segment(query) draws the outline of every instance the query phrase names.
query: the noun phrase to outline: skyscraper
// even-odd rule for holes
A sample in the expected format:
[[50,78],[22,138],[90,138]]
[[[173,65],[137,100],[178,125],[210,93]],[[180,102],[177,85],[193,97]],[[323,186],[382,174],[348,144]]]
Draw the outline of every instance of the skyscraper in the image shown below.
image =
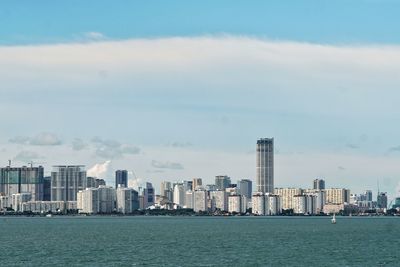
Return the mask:
[[115,174],[115,187],[117,190],[118,186],[118,185],[122,185],[124,187],[128,187],[128,174],[127,170],[117,170]]
[[268,193],[273,193],[274,189],[274,138],[262,138],[257,141],[257,145],[256,152],[257,150],[256,161],[256,184],[257,192]]
[[51,201],[77,201],[77,194],[79,190],[84,190],[86,186],[87,181],[86,176],[86,171],[84,170],[84,166],[77,165],[75,166],[69,166],[63,165],[59,166],[53,166],[53,170],[51,174]]
[[0,192],[6,196],[11,197],[12,194],[25,193],[31,193],[33,201],[43,200],[43,196],[44,170],[42,166],[36,167],[28,167],[25,166],[21,167],[10,167],[0,168]]
[[313,182],[313,189],[318,190],[324,190],[325,188],[325,181],[322,179],[315,179]]
[[231,182],[231,178],[225,175],[220,175],[215,177],[215,185],[217,190],[224,190],[230,186]]
[[239,192],[240,194],[245,196],[249,199],[251,199],[252,193],[252,181],[247,179],[241,179],[243,180],[239,180],[237,184],[238,184]]

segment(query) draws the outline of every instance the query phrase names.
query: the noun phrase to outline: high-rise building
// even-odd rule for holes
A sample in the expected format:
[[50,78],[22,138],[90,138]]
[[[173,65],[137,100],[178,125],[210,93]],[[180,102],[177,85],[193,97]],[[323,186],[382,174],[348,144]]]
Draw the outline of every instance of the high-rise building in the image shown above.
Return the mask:
[[96,188],[85,188],[87,189],[78,191],[77,196],[77,207],[80,213],[96,214],[99,213],[99,198],[98,189]]
[[221,191],[222,190],[219,190],[215,191],[211,191],[210,194],[210,199],[212,199],[213,200],[215,204],[215,208],[222,211],[227,211],[228,209],[228,195],[226,191],[225,190]]
[[256,215],[265,215],[265,194],[260,192],[257,192],[252,195],[252,213]]
[[372,202],[373,198],[372,191],[370,190],[366,190],[365,193],[366,199],[364,199],[368,202]]
[[175,184],[174,188],[173,203],[181,207],[183,207],[185,204],[185,193],[183,184]]
[[294,209],[294,205],[293,200],[294,202],[294,196],[298,195],[302,195],[303,191],[302,189],[298,188],[275,188],[274,190],[274,194],[279,195],[281,198],[282,209],[286,210],[290,209]]
[[183,181],[184,189],[185,187],[185,192],[191,190],[193,191],[194,190],[193,187],[193,181]]
[[340,204],[349,203],[350,201],[350,190],[341,188],[330,188],[325,190],[326,196],[326,201],[324,201],[328,204]]
[[243,212],[242,207],[242,199],[240,195],[229,195],[228,198],[228,212],[233,213],[241,213]]
[[129,188],[119,187],[116,191],[116,195],[117,211],[124,214],[131,213],[136,210],[139,209],[139,205],[138,192],[131,188]]
[[217,190],[224,190],[230,186],[231,182],[231,178],[225,175],[220,175],[215,177],[215,185]]
[[267,193],[265,195],[265,211],[266,215],[278,215],[282,213],[281,199],[282,198],[278,195]]
[[45,176],[43,180],[43,201],[50,201],[51,199],[51,176]]
[[387,208],[387,193],[385,192],[380,192],[377,197],[377,207],[382,209]]
[[196,212],[203,211],[207,211],[208,207],[207,202],[207,191],[203,189],[199,189],[199,190],[194,191],[194,195],[193,200],[194,198],[193,207],[194,211]]
[[274,189],[274,138],[262,138],[257,141],[257,145],[256,152],[257,150],[256,159],[256,184],[257,192],[268,193],[273,193]]
[[193,178],[192,186],[192,190],[194,191],[200,188],[201,186],[202,188],[202,179],[200,178]]
[[116,194],[116,190],[111,186],[100,185],[98,188],[99,200],[99,212],[102,213],[110,213],[114,211],[115,205]]
[[168,197],[169,193],[173,189],[171,185],[171,182],[167,181],[163,181],[162,183],[161,181],[160,190],[160,195],[168,198],[170,200],[173,200],[169,198]]
[[122,185],[124,187],[128,187],[128,174],[127,170],[117,170],[115,173],[115,187],[117,190],[118,186],[118,185]]
[[53,166],[53,170],[51,174],[51,201],[77,201],[77,192],[86,188],[87,179],[86,178],[86,172],[83,165],[74,165],[70,166],[64,165],[60,165],[58,166]]
[[154,205],[155,201],[155,193],[154,189],[152,185],[152,183],[146,182],[146,188],[144,188],[143,193],[143,203],[144,209],[146,209],[151,206]]
[[194,209],[194,195],[193,191],[189,190],[185,192],[185,207],[189,209]]
[[322,179],[315,179],[313,182],[313,189],[318,190],[324,190],[325,188],[325,181]]
[[11,197],[12,194],[25,193],[30,193],[33,201],[43,200],[43,189],[44,177],[43,179],[44,170],[42,166],[36,167],[28,167],[25,166],[21,167],[10,167],[0,168],[0,192],[6,196]]
[[243,180],[239,180],[237,184],[238,184],[239,192],[240,194],[245,196],[249,199],[251,199],[252,193],[252,181],[248,179],[241,179]]

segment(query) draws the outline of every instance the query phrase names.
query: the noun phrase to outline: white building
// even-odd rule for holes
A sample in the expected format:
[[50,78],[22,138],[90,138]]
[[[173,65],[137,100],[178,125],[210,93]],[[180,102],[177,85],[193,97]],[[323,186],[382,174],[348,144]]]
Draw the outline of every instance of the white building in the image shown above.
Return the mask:
[[98,196],[99,198],[98,189],[96,188],[87,188],[84,190],[82,190],[77,193],[77,206],[80,213],[96,214],[99,213],[99,201]]
[[278,215],[282,213],[281,201],[281,197],[279,195],[271,194],[267,193],[265,196],[265,215]]
[[194,196],[193,191],[189,190],[185,192],[185,207],[189,209],[194,209]]
[[293,212],[296,214],[306,214],[306,196],[304,195],[295,195],[293,198]]
[[194,208],[193,208],[195,212],[203,211],[207,211],[207,191],[201,189],[199,190],[194,191]]
[[350,191],[346,189],[342,188],[328,188],[330,189],[325,189],[326,197],[326,201],[324,201],[328,204],[340,204],[349,203],[350,201]]
[[62,213],[66,211],[67,210],[77,210],[77,202],[75,201],[70,201],[66,202],[64,201],[30,201],[21,204],[21,211],[24,212],[42,213],[46,213],[51,212],[51,213],[62,212]]
[[116,191],[116,204],[117,212],[125,214],[130,213],[131,213],[139,208],[138,196],[138,192],[135,190],[131,188],[119,187]]
[[185,194],[184,185],[182,184],[175,184],[174,189],[173,199],[173,203],[179,206],[179,207],[183,207],[185,204]]
[[11,206],[14,211],[21,211],[21,204],[30,201],[32,198],[32,194],[30,193],[18,193],[16,194],[12,194],[11,197]]
[[0,209],[2,210],[6,210],[7,208],[11,208],[12,204],[11,201],[11,197],[7,196],[0,196]]
[[255,192],[252,196],[252,213],[256,215],[265,215],[265,195],[261,192]]
[[282,209],[286,209],[284,210],[290,209],[294,209],[294,196],[303,194],[302,193],[302,189],[298,188],[275,188],[274,193],[275,195],[279,195],[281,197]]
[[240,195],[229,195],[228,198],[228,212],[233,213],[242,213],[242,205],[241,203],[242,199]]

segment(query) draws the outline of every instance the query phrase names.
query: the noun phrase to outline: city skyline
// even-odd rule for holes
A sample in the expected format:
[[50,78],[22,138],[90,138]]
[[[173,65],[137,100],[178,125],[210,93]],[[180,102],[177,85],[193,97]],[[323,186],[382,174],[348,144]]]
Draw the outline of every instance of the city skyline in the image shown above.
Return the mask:
[[[173,1],[156,5],[122,1],[111,6],[105,1],[97,1],[94,9],[89,2],[75,1],[75,8],[68,8],[70,4],[47,1],[45,5],[6,3],[2,5],[2,26],[0,30],[0,78],[2,82],[0,93],[0,161],[4,167],[11,158],[14,166],[27,165],[31,161],[48,169],[57,164],[85,164],[91,173],[111,180],[116,169],[128,169],[130,176],[153,181],[158,186],[161,181],[198,177],[212,181],[216,175],[228,175],[235,180],[245,178],[255,179],[254,159],[255,155],[254,140],[266,136],[275,137],[275,186],[303,187],[316,177],[323,177],[331,184],[350,188],[358,193],[371,188],[375,193],[379,179],[380,189],[394,197],[400,189],[400,144],[398,140],[400,128],[396,123],[400,110],[397,104],[399,98],[400,40],[397,33],[399,24],[396,11],[400,4],[394,1],[357,0],[350,3],[343,1],[299,1],[290,5],[277,1],[255,1],[252,6],[243,1],[232,4],[226,1],[204,1],[200,4]],[[156,14],[158,19],[151,19],[141,14]]]

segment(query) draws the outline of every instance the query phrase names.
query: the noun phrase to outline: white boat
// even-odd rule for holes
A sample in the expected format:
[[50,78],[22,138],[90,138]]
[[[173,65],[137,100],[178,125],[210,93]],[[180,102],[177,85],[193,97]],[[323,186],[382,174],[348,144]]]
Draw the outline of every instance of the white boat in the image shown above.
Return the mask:
[[336,218],[334,213],[333,216],[331,220],[332,224],[336,224]]
[[52,217],[52,214],[47,214],[46,217]]

